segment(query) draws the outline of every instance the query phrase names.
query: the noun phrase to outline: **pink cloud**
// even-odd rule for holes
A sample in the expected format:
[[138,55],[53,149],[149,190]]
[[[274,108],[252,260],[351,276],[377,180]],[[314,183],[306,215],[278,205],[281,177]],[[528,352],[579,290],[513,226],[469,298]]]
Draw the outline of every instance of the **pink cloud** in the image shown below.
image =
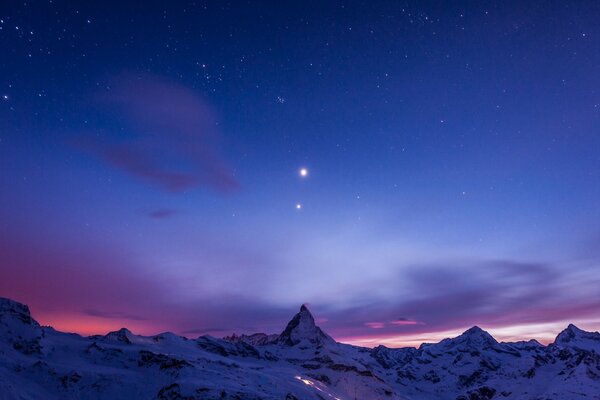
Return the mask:
[[424,323],[422,322],[411,320],[404,318],[399,318],[399,319],[391,321],[389,322],[393,325],[399,326],[416,325],[424,325]]

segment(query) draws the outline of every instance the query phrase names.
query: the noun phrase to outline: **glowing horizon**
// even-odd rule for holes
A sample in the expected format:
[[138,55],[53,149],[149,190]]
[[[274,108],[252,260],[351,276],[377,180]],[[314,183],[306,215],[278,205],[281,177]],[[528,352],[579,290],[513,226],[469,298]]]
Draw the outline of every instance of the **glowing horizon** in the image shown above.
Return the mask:
[[[473,326],[478,326],[491,335],[499,342],[514,342],[526,340],[536,340],[545,346],[552,343],[558,334],[566,328],[572,321],[561,321],[557,322],[488,327],[476,325],[466,326],[462,328],[442,331],[428,331],[425,326],[421,332],[404,334],[400,333],[379,335],[375,331],[370,335],[354,336],[355,337],[333,336],[336,341],[363,347],[375,347],[381,345],[388,347],[418,347],[424,343],[437,343],[444,339],[457,337]],[[190,338],[195,338],[204,334],[220,337],[232,334],[251,334],[255,333],[278,334],[285,328],[285,323],[279,330],[271,331],[259,331],[231,332],[224,330],[216,335],[212,332],[180,332],[170,329],[166,325],[156,326],[146,321],[140,321],[124,319],[120,321],[108,321],[104,318],[91,315],[57,315],[53,314],[36,317],[35,310],[32,310],[33,316],[41,325],[49,326],[59,331],[79,334],[83,336],[102,335],[125,328],[137,335],[150,336],[170,332]],[[592,332],[600,330],[600,321],[590,320],[584,320],[576,325],[581,329]],[[317,318],[317,326],[321,320],[326,323],[320,327],[327,332],[327,324],[330,320],[322,316]],[[374,331],[381,329],[368,326]]]

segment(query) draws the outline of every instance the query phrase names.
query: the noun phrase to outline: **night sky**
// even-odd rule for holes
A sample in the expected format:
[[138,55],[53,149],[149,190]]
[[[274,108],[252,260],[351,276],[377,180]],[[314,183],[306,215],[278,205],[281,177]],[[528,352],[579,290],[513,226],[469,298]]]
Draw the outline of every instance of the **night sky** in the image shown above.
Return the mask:
[[126,326],[136,333],[152,334],[167,330],[188,336],[280,331],[302,303],[308,303],[323,329],[339,340],[366,345],[409,345],[452,335],[476,324],[503,339],[537,338],[547,342],[570,322],[591,330],[600,329],[600,3],[596,1],[498,2],[290,2],[149,2],[1,1],[0,6],[0,295],[29,304],[39,322],[82,334],[103,333]]

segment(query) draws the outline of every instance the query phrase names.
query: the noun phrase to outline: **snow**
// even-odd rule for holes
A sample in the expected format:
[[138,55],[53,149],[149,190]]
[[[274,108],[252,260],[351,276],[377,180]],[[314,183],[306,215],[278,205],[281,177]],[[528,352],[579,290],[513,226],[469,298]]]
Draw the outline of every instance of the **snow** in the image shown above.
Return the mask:
[[571,324],[558,335],[554,343],[557,346],[563,346],[586,350],[592,350],[596,349],[597,352],[600,347],[600,333],[596,332],[587,332],[577,328],[575,325]]
[[600,399],[600,334],[583,331],[571,325],[557,336],[556,342],[546,347],[536,342],[499,343],[485,331],[475,326],[458,337],[415,348],[392,349],[381,346],[371,349],[338,343],[319,328],[307,307],[303,306],[280,335],[259,334],[236,336],[220,339],[209,336],[189,339],[168,332],[153,336],[141,336],[124,329],[104,335],[87,337],[59,332],[49,327],[42,327],[32,318],[27,307],[11,300],[0,298],[0,400],[29,399],[281,399],[289,400],[412,399],[476,399]]

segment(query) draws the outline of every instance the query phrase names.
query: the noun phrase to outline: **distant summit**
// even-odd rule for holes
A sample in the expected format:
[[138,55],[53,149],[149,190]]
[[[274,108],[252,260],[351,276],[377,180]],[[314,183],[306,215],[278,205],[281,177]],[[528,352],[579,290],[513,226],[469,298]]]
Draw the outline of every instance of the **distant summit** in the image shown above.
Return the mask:
[[565,344],[573,342],[585,335],[586,333],[573,324],[569,324],[568,327],[559,333],[555,340],[555,344]]
[[570,323],[566,329],[559,333],[555,340],[554,345],[564,347],[570,347],[587,350],[594,349],[598,349],[600,346],[600,333],[596,332],[587,332],[578,328],[578,327]]
[[499,343],[486,331],[477,326],[473,326],[473,327],[469,329],[453,340],[466,343],[473,346],[493,346]]
[[117,331],[110,332],[104,336],[105,339],[110,341],[114,341],[121,342],[127,344],[132,344],[133,342],[133,336],[134,336],[130,330],[126,328],[122,328]]
[[449,352],[481,351],[490,349],[499,352],[513,351],[507,348],[503,348],[489,333],[477,326],[473,326],[455,338],[447,338],[438,343],[431,344],[429,343],[425,343],[421,345],[420,349],[427,349],[428,352],[438,354]]
[[317,326],[316,326],[314,318],[306,306],[307,305],[302,305],[299,312],[295,315],[278,338],[278,343],[290,346],[294,346],[302,343],[314,345],[323,345],[327,343],[335,343],[334,339],[325,333]]

